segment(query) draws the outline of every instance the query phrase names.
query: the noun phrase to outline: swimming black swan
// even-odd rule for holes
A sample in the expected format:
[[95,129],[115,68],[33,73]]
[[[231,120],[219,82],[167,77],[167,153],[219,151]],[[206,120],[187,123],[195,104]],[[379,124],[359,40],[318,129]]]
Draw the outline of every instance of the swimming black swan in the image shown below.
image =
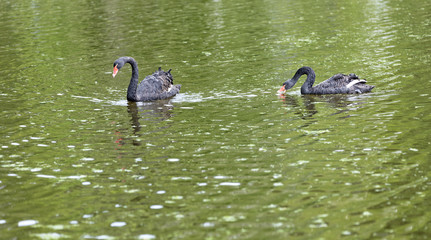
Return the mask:
[[359,77],[354,74],[345,75],[343,74],[337,74],[317,85],[313,87],[315,80],[315,73],[312,68],[308,67],[303,67],[298,69],[292,79],[287,80],[279,90],[278,92],[281,93],[293,87],[301,76],[305,74],[307,75],[306,81],[301,88],[301,94],[345,94],[364,93],[369,92],[375,87],[370,85],[366,85],[366,79],[359,79]]
[[167,72],[162,71],[160,66],[158,70],[151,75],[147,76],[138,84],[139,78],[138,68],[137,63],[132,57],[120,57],[115,61],[113,65],[114,67],[112,76],[115,77],[119,70],[123,67],[125,63],[129,63],[132,67],[132,76],[128,87],[127,94],[127,100],[135,102],[150,101],[169,98],[175,95],[180,92],[181,85],[173,85],[173,78],[170,72],[171,69]]

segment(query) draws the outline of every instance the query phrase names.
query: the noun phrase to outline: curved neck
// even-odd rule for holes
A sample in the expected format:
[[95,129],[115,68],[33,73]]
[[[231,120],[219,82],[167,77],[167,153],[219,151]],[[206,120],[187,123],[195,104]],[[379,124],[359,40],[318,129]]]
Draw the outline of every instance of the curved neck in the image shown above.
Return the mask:
[[127,99],[132,101],[135,100],[136,102],[137,98],[137,88],[139,80],[139,73],[137,63],[132,57],[125,57],[125,62],[130,64],[132,68],[132,76],[128,87],[127,94]]
[[312,91],[312,87],[315,81],[315,74],[313,70],[309,67],[303,67],[299,69],[298,69],[293,78],[292,77],[292,82],[293,80],[295,84],[303,74],[307,75],[306,81],[304,83],[301,88],[301,93],[306,94],[311,92]]

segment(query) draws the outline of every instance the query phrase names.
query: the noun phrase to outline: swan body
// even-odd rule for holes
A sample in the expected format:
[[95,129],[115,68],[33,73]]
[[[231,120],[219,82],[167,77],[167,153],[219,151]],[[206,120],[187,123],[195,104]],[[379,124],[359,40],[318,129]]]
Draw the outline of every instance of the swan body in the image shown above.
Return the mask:
[[375,87],[373,86],[364,84],[367,82],[365,79],[361,79],[354,74],[345,75],[343,74],[337,74],[317,85],[313,86],[315,79],[315,73],[312,68],[308,67],[303,67],[298,69],[293,78],[286,81],[280,89],[278,93],[284,92],[289,89],[293,87],[302,75],[307,75],[307,79],[301,88],[301,94],[314,94],[318,95],[323,94],[347,94],[364,93],[369,92]]
[[139,75],[137,63],[132,57],[120,57],[114,62],[113,77],[115,77],[119,70],[127,63],[131,64],[132,70],[132,76],[128,87],[127,94],[127,100],[134,102],[152,101],[169,98],[174,96],[180,91],[181,85],[173,85],[173,78],[170,72],[171,70],[164,72],[160,68],[151,75],[146,76],[139,84]]

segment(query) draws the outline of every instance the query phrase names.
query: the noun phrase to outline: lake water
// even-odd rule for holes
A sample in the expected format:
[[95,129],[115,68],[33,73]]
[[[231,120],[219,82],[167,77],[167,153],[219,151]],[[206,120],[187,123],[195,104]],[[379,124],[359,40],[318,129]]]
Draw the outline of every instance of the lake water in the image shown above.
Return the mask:
[[[426,239],[431,237],[431,129],[431,2],[426,0],[282,1],[224,1],[2,1],[0,11],[0,135],[0,239],[364,239]],[[175,83],[182,84],[181,93],[172,99],[149,103],[128,103],[125,96],[132,69],[128,66],[112,79],[112,62],[120,56],[132,56],[138,61],[141,79],[158,68],[172,69]],[[311,66],[316,72],[318,83],[337,73],[355,73],[377,87],[371,93],[359,95],[301,96],[299,90],[304,78],[283,97],[276,94],[280,86],[301,66]]]

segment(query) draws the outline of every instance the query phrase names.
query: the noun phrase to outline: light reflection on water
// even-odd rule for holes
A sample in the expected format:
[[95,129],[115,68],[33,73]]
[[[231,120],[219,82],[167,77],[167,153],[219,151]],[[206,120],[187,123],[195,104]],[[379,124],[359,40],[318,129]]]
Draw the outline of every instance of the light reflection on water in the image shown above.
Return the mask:
[[[61,2],[5,3],[1,9],[0,43],[1,81],[0,158],[0,235],[5,238],[174,239],[246,238],[251,239],[321,238],[336,239],[344,236],[358,238],[425,238],[428,234],[429,210],[428,157],[430,152],[429,129],[429,60],[429,3],[424,1],[408,2],[372,1],[339,3],[329,2],[310,3],[306,1],[293,3],[256,1],[191,3],[173,8],[170,2],[136,2],[129,4],[106,5],[102,1],[80,4]],[[175,82],[183,85],[181,93],[171,99],[148,103],[131,103],[125,100],[129,72],[117,79],[110,77],[113,59],[125,55],[132,55],[138,59],[142,75],[159,66],[173,68]],[[299,91],[300,84],[283,96],[275,95],[280,85],[302,65],[311,65],[318,74],[318,82],[338,72],[355,72],[376,87],[372,93],[360,95],[302,96]]]

